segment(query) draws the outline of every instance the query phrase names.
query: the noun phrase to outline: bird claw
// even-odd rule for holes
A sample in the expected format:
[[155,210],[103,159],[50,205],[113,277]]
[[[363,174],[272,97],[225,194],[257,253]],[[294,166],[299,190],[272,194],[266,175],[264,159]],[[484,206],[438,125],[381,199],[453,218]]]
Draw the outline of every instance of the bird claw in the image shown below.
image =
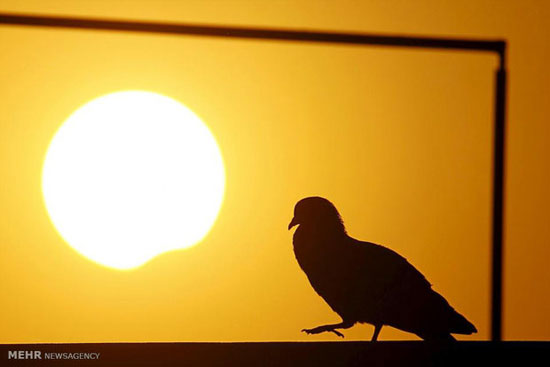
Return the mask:
[[303,329],[300,331],[307,333],[308,335],[317,334],[324,332],[331,332],[342,338],[344,338],[344,335],[335,329],[329,329],[322,326],[318,327],[310,329]]
[[344,338],[344,335],[336,330],[330,330],[328,331],[332,332],[338,336],[342,338]]

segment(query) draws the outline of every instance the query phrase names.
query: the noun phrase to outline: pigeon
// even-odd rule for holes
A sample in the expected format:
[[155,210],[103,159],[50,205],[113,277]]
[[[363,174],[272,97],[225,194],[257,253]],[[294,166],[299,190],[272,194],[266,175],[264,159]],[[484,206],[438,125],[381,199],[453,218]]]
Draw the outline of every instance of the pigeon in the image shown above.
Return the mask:
[[349,236],[339,213],[334,205],[326,199],[319,197],[308,197],[301,200],[295,205],[293,218],[287,229],[298,226],[293,236],[294,253],[299,265],[306,275],[313,288],[342,319],[341,323],[324,325],[302,330],[308,334],[317,334],[329,331],[343,338],[343,334],[336,329],[347,329],[358,323],[366,323],[374,325],[374,332],[371,341],[376,341],[383,326],[386,325],[415,334],[426,341],[450,341],[455,339],[451,334],[471,334],[477,332],[475,326],[451,307],[444,297],[432,289],[431,285],[421,273],[403,257],[392,250],[381,245],[357,240]]

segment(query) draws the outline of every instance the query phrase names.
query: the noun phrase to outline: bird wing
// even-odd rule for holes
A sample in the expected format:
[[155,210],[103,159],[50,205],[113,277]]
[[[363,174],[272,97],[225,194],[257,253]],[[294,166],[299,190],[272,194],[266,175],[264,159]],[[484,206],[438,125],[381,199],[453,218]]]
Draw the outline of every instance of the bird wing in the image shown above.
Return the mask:
[[431,285],[419,271],[403,257],[390,249],[379,245],[368,243],[359,243],[361,250],[368,259],[369,264],[363,264],[372,268],[366,272],[371,279],[370,285],[375,287],[377,302],[373,307],[375,318],[379,318],[386,324],[415,333],[424,338],[435,337],[453,333],[470,334],[476,331],[475,326],[454,310],[443,296],[433,290]]
[[380,288],[380,292],[384,293],[391,287],[402,280],[405,276],[416,283],[421,284],[430,289],[431,285],[422,274],[411,264],[405,258],[389,248],[373,243],[353,240],[351,248],[353,249],[351,256],[356,260],[352,262],[355,264],[354,275],[364,283],[375,287]]
[[386,307],[388,302],[393,303],[396,292],[406,279],[406,283],[415,284],[415,288],[419,287],[427,290],[431,289],[431,285],[422,274],[403,257],[392,250],[383,246],[368,242],[363,242],[350,238],[350,242],[343,254],[338,257],[341,262],[339,267],[343,273],[340,279],[340,283],[347,295],[347,303],[343,308],[349,312],[351,317],[360,320],[367,321],[378,318],[384,307]]

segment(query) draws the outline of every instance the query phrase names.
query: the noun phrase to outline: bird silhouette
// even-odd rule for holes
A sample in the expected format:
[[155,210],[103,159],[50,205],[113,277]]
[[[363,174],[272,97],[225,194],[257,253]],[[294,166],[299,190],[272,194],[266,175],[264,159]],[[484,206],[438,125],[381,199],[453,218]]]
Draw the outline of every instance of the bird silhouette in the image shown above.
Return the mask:
[[388,325],[417,335],[424,340],[455,340],[451,333],[462,334],[471,334],[477,332],[475,326],[453,309],[443,297],[432,289],[431,285],[421,273],[403,257],[392,250],[377,244],[356,240],[348,235],[339,213],[331,202],[321,197],[308,197],[299,201],[294,208],[294,216],[288,227],[289,231],[294,226],[299,225],[293,236],[293,244],[295,256],[301,268],[305,273],[314,289],[342,319],[342,323],[325,325],[301,330],[309,334],[318,334],[324,332],[331,332],[344,337],[337,329],[347,329],[358,323],[369,323],[376,327],[371,341],[376,341],[382,327]]

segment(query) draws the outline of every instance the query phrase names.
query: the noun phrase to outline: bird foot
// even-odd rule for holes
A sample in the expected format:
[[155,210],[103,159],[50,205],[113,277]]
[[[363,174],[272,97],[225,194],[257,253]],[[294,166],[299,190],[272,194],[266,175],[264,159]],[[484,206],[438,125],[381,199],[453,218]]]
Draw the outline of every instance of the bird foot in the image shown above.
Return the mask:
[[323,332],[331,332],[344,339],[344,335],[335,329],[330,325],[324,325],[322,326],[317,327],[310,329],[302,329],[301,331],[306,333],[310,335],[313,334],[319,334]]

